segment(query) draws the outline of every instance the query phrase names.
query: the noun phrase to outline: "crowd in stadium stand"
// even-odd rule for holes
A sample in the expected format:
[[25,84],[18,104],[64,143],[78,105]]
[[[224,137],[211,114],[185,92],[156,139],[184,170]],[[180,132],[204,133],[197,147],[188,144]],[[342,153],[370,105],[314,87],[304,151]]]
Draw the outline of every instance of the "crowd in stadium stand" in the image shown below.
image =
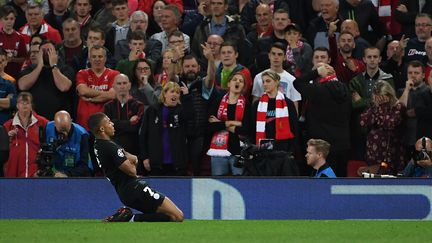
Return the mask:
[[[136,169],[140,175],[161,176],[197,176],[244,175],[246,168],[239,165],[242,149],[249,144],[269,146],[274,150],[287,152],[301,176],[330,175],[340,177],[350,176],[351,164],[364,165],[364,169],[386,174],[431,177],[432,99],[432,1],[426,0],[128,0],[0,0],[0,137],[0,176],[13,177],[53,176],[58,177],[103,176],[94,153],[93,144],[95,139],[89,130],[87,120],[93,113],[104,112],[115,125],[114,140],[140,159]],[[311,162],[314,155],[320,157],[320,163]]]

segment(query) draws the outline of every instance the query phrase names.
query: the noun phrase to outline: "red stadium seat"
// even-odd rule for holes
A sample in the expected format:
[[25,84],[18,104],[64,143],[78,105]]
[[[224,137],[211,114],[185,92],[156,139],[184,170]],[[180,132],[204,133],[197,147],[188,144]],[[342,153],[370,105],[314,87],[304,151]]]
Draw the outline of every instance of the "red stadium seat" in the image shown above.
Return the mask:
[[347,177],[360,177],[357,172],[359,168],[364,166],[368,166],[365,161],[353,160],[349,160],[347,166]]

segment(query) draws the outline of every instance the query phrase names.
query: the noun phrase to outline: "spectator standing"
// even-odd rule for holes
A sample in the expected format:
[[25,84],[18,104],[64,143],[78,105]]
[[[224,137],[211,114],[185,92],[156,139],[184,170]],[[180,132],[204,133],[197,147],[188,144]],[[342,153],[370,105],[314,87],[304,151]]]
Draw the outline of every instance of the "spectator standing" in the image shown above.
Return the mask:
[[220,36],[226,41],[230,41],[235,46],[238,51],[239,59],[239,63],[246,65],[250,62],[246,58],[249,51],[247,47],[247,43],[245,42],[246,34],[243,28],[240,23],[229,16],[226,15],[226,11],[228,8],[228,0],[210,0],[210,12],[213,14],[208,18],[204,19],[204,20],[196,29],[193,37],[191,49],[194,54],[199,58],[203,58],[202,49],[200,45],[204,43],[207,39],[209,35],[216,34]]
[[246,87],[246,79],[244,75],[240,73],[236,73],[228,80],[228,92],[210,107],[209,128],[210,133],[213,134],[211,141],[210,148],[207,152],[207,155],[211,156],[211,174],[214,176],[228,175],[230,173],[233,175],[242,175],[244,169],[235,167],[234,165],[241,151],[240,146],[240,136],[248,136],[249,126],[250,108],[247,103],[246,99],[243,95],[244,90]]
[[46,24],[47,23],[57,30],[61,35],[62,33],[62,24],[66,19],[75,17],[74,16],[74,14],[68,8],[69,1],[67,0],[49,0],[51,4],[51,9],[49,13],[45,15],[44,20],[45,18]]
[[371,0],[340,0],[340,6],[339,13],[342,19],[351,19],[357,22],[359,31],[361,36],[373,45],[378,47],[381,51],[385,47],[386,37],[387,33],[384,24],[380,20],[378,14]]
[[13,29],[14,25],[16,21],[16,13],[13,7],[5,5],[0,10],[0,21],[3,26],[0,32],[0,47],[4,49],[8,55],[8,64],[4,70],[7,74],[15,76],[12,78],[16,79],[19,71],[21,70],[21,67],[27,54],[26,49],[24,38],[20,33]]
[[130,26],[128,13],[129,9],[128,8],[128,4],[126,0],[114,0],[112,3],[112,10],[113,14],[116,18],[111,27],[106,31],[105,46],[115,57],[118,50],[115,49],[115,47],[120,40],[126,40],[128,31]]
[[160,84],[156,81],[151,66],[151,62],[145,59],[138,59],[135,63],[133,70],[134,70],[134,74],[131,80],[131,88],[130,93],[132,97],[144,104],[144,108],[146,109],[150,106],[158,103],[158,98],[160,94],[162,88]]
[[285,94],[279,91],[279,86],[282,78],[276,73],[270,70],[262,72],[261,76],[264,92],[262,96],[252,105],[252,125],[256,129],[251,129],[255,144],[259,146],[261,145],[260,140],[266,139],[274,141],[273,149],[289,152],[294,152],[297,150],[298,134],[298,119],[294,104]]
[[330,23],[335,22],[336,27],[333,31],[337,39],[340,32],[340,21],[337,20],[343,19],[338,15],[339,5],[339,0],[320,0],[320,11],[321,15],[311,20],[310,24],[305,34],[305,39],[306,37],[308,43],[314,48],[319,47],[324,47],[329,48],[329,44],[327,36],[329,32]]
[[[181,176],[186,175],[187,159],[187,152],[185,127],[188,120],[193,118],[193,109],[191,109],[190,98],[186,84],[179,85],[173,82],[167,82],[163,87],[160,97],[160,103],[150,107],[146,110],[140,132],[140,161],[142,161],[144,168],[150,175]],[[182,100],[179,99],[182,92],[183,94]]]
[[43,117],[36,114],[32,109],[32,105],[33,99],[31,94],[27,92],[21,92],[17,98],[17,112],[14,117],[6,122],[4,126],[9,136],[9,145],[10,151],[9,158],[5,165],[5,177],[35,177],[38,169],[38,166],[36,162],[36,157],[40,147],[40,130],[44,129],[48,121],[48,120]]
[[92,7],[92,1],[90,0],[74,0],[74,14],[76,18],[76,19],[80,26],[81,38],[82,40],[86,40],[87,38],[88,33],[91,26],[99,23],[95,22],[91,15]]
[[[169,42],[168,38],[171,34],[173,32],[178,29],[178,27],[181,21],[181,15],[179,9],[174,5],[166,5],[162,11],[161,22],[162,31],[154,34],[150,38],[153,39],[160,41],[162,44],[162,51],[166,50],[169,46]],[[188,50],[190,47],[190,37],[183,33],[183,38],[185,42],[185,46],[186,46]]]
[[364,51],[366,48],[371,46],[369,42],[363,38],[360,34],[359,28],[357,23],[355,20],[347,19],[342,22],[341,26],[341,30],[342,32],[346,31],[351,33],[354,37],[355,47],[353,51],[353,57],[357,59],[362,59],[364,54]]
[[204,154],[204,150],[208,145],[206,140],[206,136],[208,121],[209,106],[217,97],[219,93],[214,86],[214,76],[215,74],[214,59],[210,46],[207,42],[205,45],[202,45],[203,51],[208,60],[207,75],[204,77],[200,76],[200,67],[196,58],[191,55],[186,55],[183,59],[181,76],[179,77],[181,82],[186,84],[189,90],[192,101],[191,101],[194,113],[194,119],[188,120],[186,128],[188,155],[189,162],[192,166],[192,171],[193,175],[201,175],[202,163]]
[[421,94],[425,92],[429,92],[429,87],[425,84],[424,79],[424,67],[422,63],[418,61],[413,61],[408,63],[407,70],[407,79],[405,84],[405,88],[399,90],[398,93],[399,100],[406,108],[406,118],[407,116],[404,138],[405,149],[407,153],[407,158],[409,158],[414,150],[414,147],[416,142],[417,136],[421,136],[421,134],[417,134],[418,127],[417,120],[417,116],[415,110],[416,106],[420,100]]
[[270,71],[278,74],[280,78],[278,85],[278,89],[283,94],[290,100],[293,102],[297,113],[298,109],[298,103],[301,99],[300,93],[294,88],[293,83],[295,77],[283,69],[283,63],[286,58],[286,48],[282,43],[276,42],[272,46],[268,55],[270,62],[270,68],[262,72],[255,76],[254,81],[253,87],[252,91],[253,101],[257,101],[264,94],[262,74]]
[[32,60],[32,64],[22,71],[21,76],[18,80],[18,88],[22,91],[28,91],[33,95],[35,111],[36,111],[41,115],[52,120],[56,112],[62,110],[72,111],[72,91],[71,87],[74,85],[72,81],[74,73],[73,69],[68,65],[64,65],[63,60],[58,58],[58,54],[55,48],[55,44],[51,41],[43,41],[41,45],[36,59]]
[[216,76],[215,81],[216,87],[220,88],[227,91],[229,78],[235,73],[240,72],[245,76],[245,87],[243,90],[246,98],[248,99],[250,95],[252,87],[252,80],[251,75],[249,69],[237,62],[238,52],[236,48],[235,44],[229,42],[225,42],[220,46],[221,63],[216,70]]
[[138,154],[139,152],[139,146],[138,131],[141,124],[143,113],[144,115],[144,105],[132,97],[130,93],[131,84],[128,77],[123,74],[119,74],[114,78],[113,88],[116,94],[116,98],[108,102],[104,106],[104,112],[114,124],[116,132],[112,139],[128,151]]
[[392,75],[394,80],[395,90],[399,90],[401,88],[405,87],[406,76],[405,65],[403,61],[404,53],[405,46],[408,39],[403,38],[402,36],[401,40],[395,40],[388,43],[387,48],[387,60],[381,62],[380,67],[383,71]]
[[0,48],[0,125],[3,125],[6,121],[10,119],[12,115],[12,111],[14,110],[16,103],[16,96],[17,94],[15,86],[11,81],[3,77],[7,75],[5,75],[4,70],[7,65],[7,54],[4,50]]
[[[59,53],[59,57],[67,64],[71,66],[78,61],[85,47],[83,42],[81,38],[80,29],[80,25],[75,19],[69,18],[63,22],[62,27],[62,31],[64,39],[61,45],[57,47]],[[74,70],[77,71],[79,70]]]
[[404,151],[402,139],[403,131],[402,125],[404,117],[405,109],[404,105],[397,100],[395,92],[391,84],[385,81],[380,80],[376,84],[373,90],[372,97],[372,105],[361,114],[360,122],[360,126],[367,128],[369,131],[367,135],[366,148],[366,162],[369,166],[374,165],[379,165],[384,161],[392,173],[397,173],[404,165]]
[[330,47],[331,59],[331,64],[334,68],[341,82],[348,84],[351,79],[358,74],[364,71],[365,67],[364,63],[360,60],[353,57],[353,51],[355,47],[354,36],[349,32],[341,32],[338,38],[338,42],[336,45],[335,29],[336,31],[336,22],[332,22],[330,25],[328,39]]
[[[349,157],[350,141],[349,124],[351,109],[351,95],[346,85],[337,80],[335,71],[330,65],[321,63],[316,63],[317,69],[311,71],[302,75],[294,81],[294,86],[299,92],[303,99],[308,99],[308,107],[305,112],[306,139],[313,138],[319,138],[329,142],[332,146],[329,155],[327,159],[335,170],[336,176],[341,177],[346,176],[347,170],[347,162]],[[310,80],[314,80],[311,84]]]
[[130,28],[127,34],[127,39],[118,41],[115,47],[117,56],[115,56],[116,61],[127,58],[129,55],[131,50],[129,46],[129,43],[131,39],[132,33],[139,31],[143,33],[143,39],[145,43],[144,51],[145,55],[143,58],[149,59],[155,62],[155,63],[159,63],[161,58],[162,44],[160,41],[153,39],[149,39],[147,32],[148,22],[148,18],[147,14],[139,10],[132,13],[130,17]]
[[41,5],[33,4],[28,4],[26,11],[26,16],[27,22],[24,26],[20,28],[19,32],[23,35],[26,45],[29,45],[31,37],[32,36],[37,34],[42,36],[49,40],[53,41],[55,44],[59,44],[62,42],[62,38],[58,30],[53,27],[45,22]]
[[411,38],[415,37],[415,29],[413,25],[415,24],[416,15],[420,13],[425,13],[431,15],[432,13],[432,2],[427,0],[423,1],[424,0],[400,0],[397,7],[395,11],[395,18],[401,25],[401,33],[405,35],[406,37]]
[[414,60],[424,61],[426,57],[425,44],[426,40],[431,37],[432,27],[432,18],[427,14],[418,14],[415,19],[415,32],[416,36],[409,39],[405,48],[404,62],[407,63]]
[[28,1],[26,0],[10,0],[5,4],[14,8],[16,13],[16,20],[13,28],[17,31],[28,22],[27,21],[25,14],[25,13],[28,3]]
[[76,87],[79,97],[77,112],[77,123],[79,124],[88,130],[87,121],[90,115],[103,110],[103,105],[108,101],[115,98],[115,93],[112,87],[114,79],[119,73],[117,70],[113,70],[109,68],[106,68],[105,64],[107,59],[105,48],[99,45],[91,47],[89,54],[89,59],[91,64],[91,68],[81,70],[77,73],[76,80]]

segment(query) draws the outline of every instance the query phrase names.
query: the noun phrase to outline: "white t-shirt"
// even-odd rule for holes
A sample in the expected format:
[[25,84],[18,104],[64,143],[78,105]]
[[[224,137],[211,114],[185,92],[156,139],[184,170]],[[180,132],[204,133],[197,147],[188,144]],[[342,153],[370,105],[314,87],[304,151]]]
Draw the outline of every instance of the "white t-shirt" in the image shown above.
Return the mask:
[[[293,81],[295,80],[295,77],[291,75],[291,74],[284,70],[282,73],[277,73],[281,76],[281,81],[279,87],[279,91],[286,95],[287,98],[294,102],[296,101],[300,101],[301,100],[301,96],[299,92],[295,89],[293,85]],[[256,75],[254,79],[253,87],[252,91],[252,95],[257,97],[261,97],[264,92],[262,82],[262,78],[261,76],[263,72],[271,70],[269,69],[268,69]]]

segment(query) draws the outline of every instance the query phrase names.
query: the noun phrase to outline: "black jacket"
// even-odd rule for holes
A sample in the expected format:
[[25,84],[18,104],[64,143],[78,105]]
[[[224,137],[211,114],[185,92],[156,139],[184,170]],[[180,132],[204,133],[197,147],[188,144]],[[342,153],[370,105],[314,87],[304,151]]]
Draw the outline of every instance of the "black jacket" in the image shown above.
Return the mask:
[[420,96],[417,103],[415,105],[415,111],[417,119],[417,134],[416,138],[418,139],[424,136],[427,137],[431,138],[432,136],[432,91],[430,87],[428,87],[430,88],[425,90],[418,96]]
[[[140,144],[140,160],[149,159],[150,161],[151,168],[157,168],[161,169],[163,162],[163,140],[162,135],[163,131],[162,116],[163,104],[160,103],[149,107],[145,112],[139,136]],[[187,95],[182,98],[182,104],[175,107],[169,108],[168,122],[169,138],[171,153],[173,161],[174,169],[178,171],[185,170],[187,165],[186,128],[186,123],[189,119],[193,119],[194,114],[190,102],[190,96]]]
[[351,93],[346,85],[339,81],[331,81],[324,83],[309,83],[319,77],[317,70],[304,74],[294,81],[294,87],[302,96],[303,100],[308,100],[308,107],[306,111],[306,127],[308,135],[308,138],[324,139],[331,144],[331,151],[340,151],[350,149],[350,138],[349,127],[351,108]]
[[47,14],[46,14],[44,18],[46,22],[54,28],[58,30],[62,38],[63,38],[62,24],[66,19],[75,17],[74,16],[74,15],[71,11],[67,10],[64,14],[61,19],[61,24],[58,23],[56,19],[56,15],[51,11]]
[[[377,12],[374,5],[371,1],[362,1],[358,6],[354,7],[345,0],[340,1],[339,13],[342,17],[342,19],[351,19],[355,20],[358,24],[361,37],[365,39],[373,45],[383,36],[386,35],[385,28],[384,24],[380,20]],[[373,31],[369,31],[368,26],[372,27]]]
[[395,9],[394,12],[395,19],[401,24],[401,34],[405,34],[405,38],[411,38],[416,36],[415,31],[415,25],[414,27],[416,15],[421,12],[422,13],[426,13],[430,15],[432,14],[432,0],[425,0],[425,4],[422,10],[420,12],[419,7],[419,0],[400,0],[399,2],[400,4],[404,4],[407,8],[408,12],[404,13],[401,12]]

